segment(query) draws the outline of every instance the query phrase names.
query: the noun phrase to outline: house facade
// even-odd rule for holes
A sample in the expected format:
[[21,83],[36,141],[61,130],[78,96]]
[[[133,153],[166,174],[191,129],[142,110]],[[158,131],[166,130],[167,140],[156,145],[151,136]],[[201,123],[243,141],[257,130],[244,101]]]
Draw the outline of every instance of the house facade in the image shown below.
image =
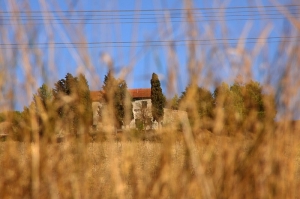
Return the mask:
[[[151,88],[141,88],[137,89],[128,89],[129,92],[132,98],[132,111],[134,117],[129,126],[123,128],[137,128],[139,124],[142,124],[146,130],[151,128],[156,130],[158,127],[158,123],[152,121],[152,116],[151,109],[152,105],[151,100]],[[91,94],[93,114],[93,125],[95,126],[102,125],[100,116],[98,111],[105,107],[103,98],[104,94],[103,91],[91,91],[90,94]],[[169,109],[164,108],[164,116],[162,121],[163,125],[169,125],[174,126],[176,123],[189,120],[186,111],[175,110]]]
[[103,93],[104,95],[103,91],[90,91],[90,95],[92,102],[93,118],[93,125],[96,126],[97,126],[100,120],[99,111],[103,106],[104,105],[103,102]]
[[[135,128],[136,126],[136,122],[142,119],[145,119],[145,117],[152,118],[151,111],[151,105],[152,107],[151,98],[151,88],[140,88],[138,89],[128,89],[132,99],[132,104],[133,108],[132,112],[134,117],[130,124],[129,128]],[[93,116],[93,125],[97,126],[101,120],[99,113],[99,109],[100,111],[102,109],[104,105],[103,101],[103,91],[90,91],[91,98],[92,102]]]

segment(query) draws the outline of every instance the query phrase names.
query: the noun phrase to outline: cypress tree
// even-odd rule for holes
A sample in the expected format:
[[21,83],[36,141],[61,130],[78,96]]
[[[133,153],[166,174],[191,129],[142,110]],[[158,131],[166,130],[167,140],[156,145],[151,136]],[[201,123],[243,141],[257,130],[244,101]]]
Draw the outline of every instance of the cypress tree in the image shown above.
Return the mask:
[[[52,98],[52,93],[50,88],[45,84],[44,84],[38,89],[37,94],[34,94],[33,99],[34,102],[37,108],[38,109],[44,109],[44,111],[47,111],[50,105]],[[41,111],[42,110],[37,110],[37,111]]]
[[[55,87],[53,90],[54,104],[56,105],[56,109],[58,114],[61,118],[66,120],[70,126],[70,128],[76,135],[77,129],[79,125],[84,125],[88,126],[92,124],[92,103],[90,97],[90,92],[89,88],[88,83],[84,75],[80,74],[79,77],[75,77],[68,72],[64,79],[59,80],[55,85]],[[64,96],[68,96],[72,97],[72,101],[66,104],[63,98]]]
[[158,122],[159,124],[163,118],[164,114],[164,110],[163,109],[165,105],[166,99],[162,92],[160,81],[157,74],[153,73],[152,75],[151,82],[151,94],[152,110],[152,114],[153,120]]
[[88,82],[83,74],[80,74],[78,78],[78,86],[77,90],[78,94],[78,103],[79,105],[77,109],[78,113],[79,116],[80,114],[83,123],[88,126],[92,124],[92,119],[93,115],[92,108],[92,101],[90,97],[90,92]]
[[35,114],[36,114],[39,126],[39,135],[42,136],[46,135],[49,136],[54,132],[53,127],[54,117],[51,110],[52,104],[52,93],[50,88],[45,84],[44,84],[38,89],[37,94],[33,94],[33,104],[35,108]]
[[[55,82],[55,87],[53,90],[54,103],[58,106],[57,109],[57,111],[59,115],[61,118],[65,116],[66,116],[66,107],[62,98],[64,96],[69,96],[75,92],[77,84],[77,77],[74,77],[69,73],[68,72],[64,79],[59,80],[56,84]],[[74,112],[74,106],[72,102],[70,105],[69,111]]]
[[[123,125],[126,124],[125,117],[125,113],[126,111],[130,111],[132,110],[132,106],[130,102],[130,107],[127,107],[126,100],[126,96],[129,95],[128,93],[127,85],[126,81],[118,79],[116,79],[113,75],[112,71],[109,71],[107,75],[105,75],[103,85],[104,95],[104,99],[106,103],[111,105],[113,109],[114,121],[116,127],[119,128]],[[134,117],[130,114],[130,119]],[[129,122],[128,120],[127,123]]]

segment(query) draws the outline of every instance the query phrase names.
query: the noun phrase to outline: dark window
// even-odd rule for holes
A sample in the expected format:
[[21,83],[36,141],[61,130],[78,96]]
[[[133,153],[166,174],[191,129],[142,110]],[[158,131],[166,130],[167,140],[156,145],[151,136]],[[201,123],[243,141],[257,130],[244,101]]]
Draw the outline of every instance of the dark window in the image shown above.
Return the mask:
[[142,101],[142,108],[147,108],[147,101]]

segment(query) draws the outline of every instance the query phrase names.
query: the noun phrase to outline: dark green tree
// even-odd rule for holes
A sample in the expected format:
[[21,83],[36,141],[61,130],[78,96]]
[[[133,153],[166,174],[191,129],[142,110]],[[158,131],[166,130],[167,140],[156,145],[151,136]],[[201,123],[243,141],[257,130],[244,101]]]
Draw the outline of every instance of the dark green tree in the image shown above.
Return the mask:
[[105,75],[103,84],[102,88],[105,93],[104,96],[106,99],[104,100],[108,101],[109,94],[111,91],[113,95],[113,89],[110,88],[115,88],[117,85],[117,81],[113,74],[113,73],[110,69],[107,74],[108,75]]
[[[105,75],[103,84],[104,98],[105,101],[108,106],[111,106],[113,112],[114,118],[114,125],[118,128],[130,122],[130,121],[133,117],[132,110],[132,106],[130,97],[126,81],[124,80],[116,79],[113,75],[112,71],[109,71],[107,75]],[[126,116],[125,118],[127,112],[130,112],[128,121],[126,121]]]
[[69,73],[68,72],[64,79],[62,79],[55,83],[53,91],[53,95],[55,99],[59,99],[65,95],[70,95],[75,93],[77,89],[78,85],[78,79],[77,77],[73,77],[73,75]]
[[36,106],[38,112],[45,111],[46,111],[50,108],[52,101],[53,96],[52,93],[51,89],[45,84],[43,84],[38,90],[36,94],[34,94],[33,99],[34,102]]
[[[54,104],[56,108],[57,112],[61,119],[67,122],[66,126],[69,126],[69,129],[76,134],[79,126],[82,125],[86,127],[84,131],[87,131],[87,127],[92,124],[92,103],[90,97],[90,92],[89,88],[88,83],[84,75],[80,74],[79,77],[75,77],[68,72],[64,79],[59,80],[55,85],[53,90]],[[70,97],[68,99],[66,102],[66,97]]]
[[77,90],[78,92],[78,105],[79,105],[77,109],[78,113],[78,115],[80,115],[83,122],[84,123],[89,125],[92,124],[93,115],[92,106],[92,102],[90,96],[90,91],[89,87],[88,82],[83,74],[80,74],[78,78]]
[[157,74],[153,73],[152,76],[150,83],[151,83],[151,96],[152,110],[152,114],[153,120],[158,122],[160,124],[161,120],[162,121],[164,114],[164,110],[163,108],[165,107],[166,99],[164,95],[163,94],[161,86],[160,81]]
[[76,126],[78,122],[78,119],[75,112],[75,95],[74,91],[76,79],[69,73],[68,72],[64,79],[62,79],[55,83],[55,86],[53,90],[54,104],[55,109],[61,120],[60,121],[65,125],[63,125],[67,132],[72,132],[70,133],[76,134]]
[[38,123],[39,127],[39,135],[42,136],[46,136],[44,135],[51,136],[54,132],[54,125],[55,115],[53,115],[52,107],[53,97],[51,89],[45,84],[43,84],[38,90],[36,94],[33,95],[33,99],[34,113]]
[[67,87],[66,80],[64,79],[62,79],[58,81],[54,84],[54,89],[52,90],[53,94],[54,101],[54,105],[57,111],[58,115],[62,118],[64,114],[64,106],[63,97],[69,94],[70,94],[69,89]]

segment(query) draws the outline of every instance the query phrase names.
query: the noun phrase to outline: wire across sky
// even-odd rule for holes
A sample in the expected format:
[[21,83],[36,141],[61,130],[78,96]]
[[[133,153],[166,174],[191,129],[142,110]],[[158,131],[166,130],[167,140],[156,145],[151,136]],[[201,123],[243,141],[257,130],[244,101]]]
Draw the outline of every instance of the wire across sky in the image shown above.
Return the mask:
[[47,24],[101,24],[124,23],[164,23],[168,20],[175,23],[187,22],[186,17],[187,13],[192,13],[194,17],[195,22],[214,21],[264,20],[270,20],[285,19],[281,12],[287,11],[295,17],[298,17],[300,5],[284,5],[280,6],[259,6],[216,8],[204,8],[182,9],[159,9],[137,10],[78,10],[70,11],[68,10],[64,11],[60,10],[46,11],[22,11],[18,12],[8,11],[0,11],[0,25],[17,25],[21,23]]
[[[43,24],[62,24],[66,25],[79,24],[87,25],[96,24],[113,24],[118,23],[122,24],[141,23],[165,23],[168,21],[173,23],[188,22],[186,15],[189,11],[194,17],[194,22],[230,21],[269,20],[285,19],[282,13],[287,11],[295,17],[299,16],[299,11],[300,5],[292,5],[270,6],[258,6],[236,7],[218,8],[166,9],[129,10],[76,10],[72,11],[68,10],[36,11],[22,11],[18,12],[12,11],[0,11],[0,25],[17,25],[21,24],[25,25],[30,24],[36,25]],[[61,42],[43,43],[39,42],[23,43],[0,43],[0,49],[12,49],[24,47],[31,48],[71,48],[69,47],[84,48],[116,47],[118,48],[158,46],[183,46],[193,42],[198,46],[209,45],[234,44],[240,41],[247,43],[273,43],[299,41],[300,37],[282,37],[274,37],[262,38],[258,37],[246,38],[220,38],[192,40],[185,39],[141,41],[109,41],[93,42],[91,41],[83,43],[79,42]]]
[[50,43],[34,43],[28,44],[8,43],[4,43],[0,44],[0,49],[8,49],[26,47],[35,48],[33,47],[42,48],[69,48],[70,46],[74,46],[77,48],[88,48],[111,47],[136,47],[159,46],[179,46],[186,45],[192,42],[197,45],[205,45],[222,44],[226,44],[226,43],[230,44],[242,41],[246,43],[266,43],[281,42],[300,41],[300,37],[285,37],[274,37],[262,38],[258,37],[244,38],[237,38],[219,39],[203,40],[205,39],[185,40],[167,40],[145,41],[123,41],[89,42],[83,43],[85,42],[76,42],[64,43],[60,42]]

